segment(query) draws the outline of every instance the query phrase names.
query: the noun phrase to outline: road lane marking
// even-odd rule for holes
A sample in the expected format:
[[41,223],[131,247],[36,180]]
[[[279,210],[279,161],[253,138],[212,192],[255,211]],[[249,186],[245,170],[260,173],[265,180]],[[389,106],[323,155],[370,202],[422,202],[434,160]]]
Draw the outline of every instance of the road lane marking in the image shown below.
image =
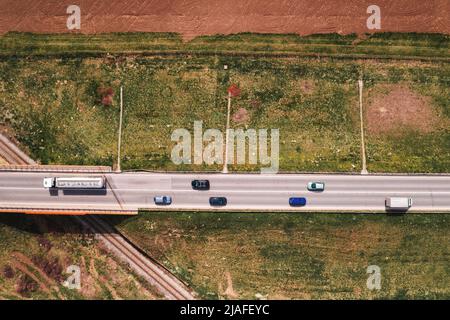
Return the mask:
[[[116,189],[106,189],[117,192],[126,192],[147,193],[145,192],[154,193],[173,193],[186,192],[198,194],[206,194],[227,193],[254,194],[258,193],[265,194],[274,193],[272,194],[289,193],[295,193],[313,196],[325,196],[328,194],[382,194],[388,196],[392,194],[409,194],[412,196],[415,194],[450,194],[450,191],[418,191],[410,190],[404,191],[391,189],[382,191],[370,190],[363,191],[353,190],[330,190],[322,192],[313,192],[305,190],[291,190],[287,189],[269,190],[247,190],[225,189],[217,189],[206,191],[200,191],[189,189],[152,189],[148,188],[130,189],[114,188]],[[49,191],[43,188],[11,187],[0,187],[0,190],[30,190]],[[89,197],[105,197],[105,195],[94,196],[90,195]],[[61,197],[76,197],[69,195],[61,195]],[[85,190],[83,189],[69,189],[72,190]],[[81,194],[75,196],[85,196]]]

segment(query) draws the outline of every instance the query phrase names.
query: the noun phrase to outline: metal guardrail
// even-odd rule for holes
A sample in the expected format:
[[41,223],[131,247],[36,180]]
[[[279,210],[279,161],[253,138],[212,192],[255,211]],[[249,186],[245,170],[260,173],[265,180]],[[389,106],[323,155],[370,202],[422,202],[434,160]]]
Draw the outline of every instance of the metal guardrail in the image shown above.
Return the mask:
[[[224,175],[231,174],[236,175],[275,175],[279,174],[294,175],[344,175],[361,176],[361,173],[358,171],[353,172],[349,172],[309,171],[285,171],[281,170],[274,174],[263,174],[259,171],[234,171],[230,170],[227,174],[224,174],[221,170],[213,171],[209,170],[201,171],[186,171],[162,170],[140,169],[131,169],[129,170],[123,170],[122,173],[144,173],[167,174],[185,174],[200,175],[204,174],[213,175],[211,174]],[[445,172],[441,173],[405,173],[395,172],[391,173],[387,172],[370,172],[365,176],[450,176],[450,173]]]
[[111,167],[107,166],[83,166],[61,165],[0,165],[0,171],[5,172],[9,171],[14,172],[14,171],[25,172],[51,172],[74,173],[109,173],[113,172]]

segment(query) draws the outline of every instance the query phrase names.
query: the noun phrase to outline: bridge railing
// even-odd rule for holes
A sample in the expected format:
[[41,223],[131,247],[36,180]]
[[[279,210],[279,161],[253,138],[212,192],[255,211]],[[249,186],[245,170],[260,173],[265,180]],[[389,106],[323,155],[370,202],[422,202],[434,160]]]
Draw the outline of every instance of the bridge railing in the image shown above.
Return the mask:
[[65,165],[0,165],[0,172],[12,171],[27,172],[51,172],[74,173],[108,173],[112,172],[112,168],[108,166],[87,166]]
[[126,210],[104,209],[66,209],[44,208],[14,207],[0,207],[0,213],[14,213],[31,214],[54,215],[85,215],[89,214],[98,215],[137,215],[139,210]]

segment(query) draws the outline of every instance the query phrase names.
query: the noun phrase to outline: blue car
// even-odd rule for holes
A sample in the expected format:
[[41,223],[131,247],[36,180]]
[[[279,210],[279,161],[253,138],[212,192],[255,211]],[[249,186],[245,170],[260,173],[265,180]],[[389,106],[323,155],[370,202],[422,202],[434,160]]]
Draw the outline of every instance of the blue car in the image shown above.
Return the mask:
[[306,198],[302,197],[292,197],[290,198],[289,199],[289,205],[294,207],[301,206],[305,206],[306,204]]
[[153,198],[156,205],[170,205],[172,202],[172,198],[169,196],[157,196]]
[[226,206],[227,202],[227,199],[224,197],[211,197],[209,200],[210,205],[213,206]]

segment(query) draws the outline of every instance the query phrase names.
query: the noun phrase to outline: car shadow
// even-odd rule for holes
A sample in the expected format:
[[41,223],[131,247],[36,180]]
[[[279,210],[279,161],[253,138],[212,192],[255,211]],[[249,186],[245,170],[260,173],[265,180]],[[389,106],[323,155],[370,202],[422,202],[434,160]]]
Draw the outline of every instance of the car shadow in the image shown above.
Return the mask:
[[386,209],[386,214],[388,214],[390,216],[402,216],[404,215],[408,212],[407,208],[406,210],[398,210]]

